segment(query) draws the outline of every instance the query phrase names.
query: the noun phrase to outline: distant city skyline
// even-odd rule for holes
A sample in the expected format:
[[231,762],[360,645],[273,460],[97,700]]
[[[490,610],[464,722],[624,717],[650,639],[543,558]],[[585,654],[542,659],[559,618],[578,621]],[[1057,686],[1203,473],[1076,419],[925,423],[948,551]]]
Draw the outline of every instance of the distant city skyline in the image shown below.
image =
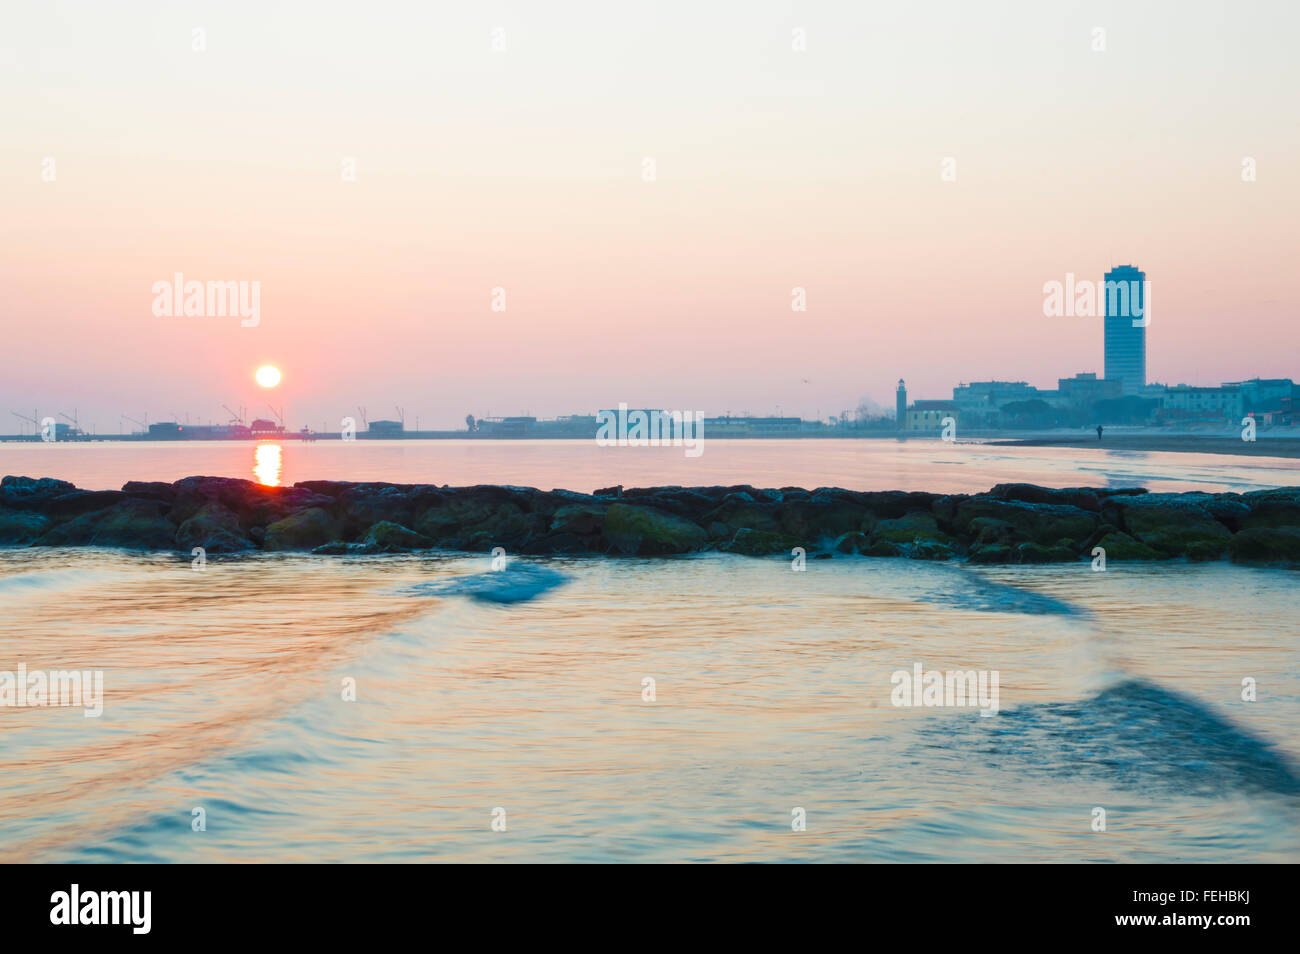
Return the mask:
[[[554,417],[618,404],[828,418],[869,398],[888,409],[900,375],[914,396],[946,397],[963,380],[1024,380],[1044,388],[1079,371],[1106,372],[1100,318],[1043,318],[1041,286],[1070,272],[1096,280],[1117,263],[1136,263],[1152,280],[1157,305],[1146,335],[1148,381],[1202,383],[1292,376],[1299,277],[1293,261],[1300,210],[1300,126],[1275,119],[1293,113],[1300,69],[1290,47],[1300,25],[1297,6],[1264,4],[1229,22],[1220,3],[1009,3],[999,17],[958,1],[924,6],[667,3],[636,11],[580,2],[543,13],[527,5],[405,11],[403,28],[345,10],[272,8],[239,0],[200,13],[153,3],[150,28],[88,1],[8,10],[0,58],[7,149],[0,153],[0,284],[4,285],[0,433],[21,427],[10,411],[72,414],[104,433],[122,417],[225,422],[224,403],[269,416],[252,374],[267,363],[284,372],[273,402],[294,425],[333,425],[360,405],[387,419],[399,405],[425,428],[461,428],[465,413]],[[154,310],[155,286],[179,273],[198,282],[260,283],[258,322]],[[805,31],[806,50],[791,49],[793,29]]]

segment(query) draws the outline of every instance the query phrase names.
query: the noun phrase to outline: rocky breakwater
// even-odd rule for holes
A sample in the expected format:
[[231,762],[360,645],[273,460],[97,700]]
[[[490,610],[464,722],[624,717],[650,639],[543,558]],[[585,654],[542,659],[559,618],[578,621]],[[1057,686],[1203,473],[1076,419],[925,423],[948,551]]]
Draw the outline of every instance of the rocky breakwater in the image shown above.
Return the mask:
[[1181,559],[1300,564],[1300,487],[1237,493],[1149,493],[1141,489],[1045,488],[1027,484],[1001,484],[980,495],[950,495],[920,492],[858,492],[835,488],[663,487],[640,489],[607,488],[592,494],[487,485],[467,487],[311,480],[280,489],[233,478],[191,477],[171,483],[128,482],[120,491],[87,491],[60,480],[9,476],[0,481],[0,544],[16,546],[98,546],[188,552],[198,546],[213,554],[249,551],[309,551],[320,554],[371,554],[435,548],[483,552],[497,546],[517,554],[593,554],[659,556],[714,550],[754,556],[786,554],[801,546],[812,559],[851,554],[982,563],[1049,563],[1090,559],[1095,547],[1103,547],[1108,561]]

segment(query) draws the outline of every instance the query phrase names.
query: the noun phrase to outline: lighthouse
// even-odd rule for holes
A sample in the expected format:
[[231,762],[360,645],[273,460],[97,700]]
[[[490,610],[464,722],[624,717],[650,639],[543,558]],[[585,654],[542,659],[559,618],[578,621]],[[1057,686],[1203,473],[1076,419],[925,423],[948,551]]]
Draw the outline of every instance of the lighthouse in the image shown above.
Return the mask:
[[896,394],[896,425],[898,430],[902,430],[904,426],[907,401],[907,393],[904,380],[899,378]]

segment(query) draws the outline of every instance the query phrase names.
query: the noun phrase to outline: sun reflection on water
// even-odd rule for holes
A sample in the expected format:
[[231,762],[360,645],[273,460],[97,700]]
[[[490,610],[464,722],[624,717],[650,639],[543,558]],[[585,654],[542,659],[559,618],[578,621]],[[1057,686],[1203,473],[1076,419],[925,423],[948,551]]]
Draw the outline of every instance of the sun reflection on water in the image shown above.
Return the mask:
[[253,469],[255,479],[261,484],[267,486],[280,486],[282,467],[282,449],[280,445],[268,444],[258,445],[255,451],[255,461]]

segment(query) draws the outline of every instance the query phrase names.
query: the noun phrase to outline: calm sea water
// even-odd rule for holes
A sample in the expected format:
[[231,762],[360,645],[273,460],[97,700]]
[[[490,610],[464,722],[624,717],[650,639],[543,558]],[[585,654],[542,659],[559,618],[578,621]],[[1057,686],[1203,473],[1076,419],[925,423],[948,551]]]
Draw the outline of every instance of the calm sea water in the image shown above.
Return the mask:
[[[271,554],[216,560],[197,573],[185,557],[97,550],[0,549],[0,669],[103,669],[104,715],[88,720],[78,708],[0,709],[0,859],[60,861],[690,861],[1294,861],[1300,858],[1300,627],[1294,615],[1295,572],[1215,564],[983,567],[837,557],[792,573],[790,561],[710,554],[678,559],[517,559],[493,573],[486,553],[334,558]],[[467,483],[489,480],[584,489],[603,483],[747,483],[978,489],[1009,478],[1059,484],[1130,482],[1245,487],[1291,462],[1168,459],[1180,455],[1089,455],[870,443],[716,444],[698,461],[663,460],[647,469],[599,462],[577,444],[361,447],[284,446],[280,479],[338,476]],[[16,466],[4,447],[4,471],[65,477],[92,488],[198,472],[250,476],[253,447],[196,447],[235,463],[185,459],[186,447],[22,448],[59,467]],[[998,671],[1000,712],[891,705],[892,672],[923,668]],[[485,582],[514,581],[534,598],[507,605],[470,598]],[[1242,702],[1242,679],[1257,680],[1258,702]],[[551,569],[562,585],[536,584],[535,566]],[[515,462],[489,472],[514,449],[533,462]],[[1094,809],[1105,808],[1107,831],[1093,832]],[[192,831],[193,809],[204,809],[207,831]],[[791,830],[792,810],[805,811],[807,830]],[[496,808],[505,810],[506,831],[491,830]],[[355,680],[356,701],[343,700],[344,680]],[[382,455],[388,472],[364,470]]]
[[1075,448],[1017,448],[916,439],[806,440],[706,440],[700,457],[686,458],[683,448],[601,448],[592,441],[353,441],[288,442],[0,443],[0,474],[57,477],[89,489],[117,489],[128,480],[174,480],[193,475],[235,476],[276,485],[318,478],[460,485],[507,484],[589,492],[602,487],[674,485],[836,486],[860,490],[904,489],[955,493],[986,490],[998,482],[1022,481],[1051,486],[1144,486],[1154,490],[1232,490],[1300,484],[1300,459]]

